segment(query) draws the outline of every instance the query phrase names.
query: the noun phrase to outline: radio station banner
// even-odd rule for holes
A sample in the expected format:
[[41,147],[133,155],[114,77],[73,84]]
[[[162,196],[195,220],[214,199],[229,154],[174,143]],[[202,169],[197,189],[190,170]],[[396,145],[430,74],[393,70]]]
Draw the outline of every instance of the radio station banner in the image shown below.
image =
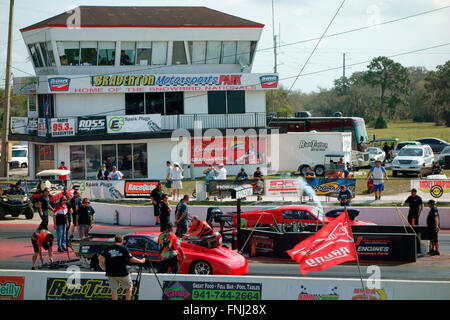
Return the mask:
[[28,118],[24,117],[11,117],[10,120],[10,130],[12,134],[28,134]]
[[125,198],[150,198],[151,196],[151,192],[155,189],[159,182],[159,180],[126,180],[125,183],[125,191],[124,189]]
[[120,200],[125,198],[123,193],[125,185],[125,181],[123,180],[116,181],[94,180],[74,180],[70,181],[69,188],[78,187],[79,189],[81,198],[88,198],[92,200]]
[[[108,279],[81,279],[78,287],[71,283],[67,284],[67,278],[47,278],[46,295],[46,300],[112,300],[112,294]],[[138,289],[136,285],[136,280],[133,280],[132,300],[138,300],[139,298]],[[120,287],[117,292],[119,300],[125,300],[126,290]]]
[[146,132],[156,132],[161,131],[161,114],[152,114],[150,115],[140,115],[118,116],[107,116],[107,133],[110,134],[131,133]]
[[294,284],[289,284],[286,291],[287,296],[287,300],[308,300],[312,301],[329,300],[366,300],[364,299],[373,300],[392,300],[394,296],[394,292],[393,288],[389,287],[372,288],[370,289],[366,287],[363,292],[362,287],[358,287],[347,285],[345,286],[337,285],[315,284],[317,285]]
[[430,196],[436,200],[445,201],[450,201],[450,179],[444,180],[438,180],[432,179],[434,180],[411,180],[411,188],[414,188],[418,190],[418,195],[420,196],[429,198]]
[[[318,178],[312,179],[305,179],[305,181],[314,191],[318,196],[323,195],[333,197],[337,197],[340,190],[340,185],[345,185],[354,195],[356,187],[356,179],[340,179]],[[266,195],[269,196],[296,195],[300,195],[299,194],[302,188],[300,183],[298,179],[271,179],[265,180],[266,186]]]
[[25,279],[24,277],[8,276],[0,276],[0,300],[23,300],[24,294],[24,287]]
[[74,118],[52,118],[50,128],[52,138],[53,137],[58,137],[75,136],[76,128],[76,119]]
[[163,300],[243,300],[261,300],[262,290],[262,283],[247,283],[225,282],[184,281],[163,281]]
[[106,125],[106,116],[93,116],[89,117],[78,117],[78,127],[77,134],[80,135],[89,135],[106,134],[107,130]]
[[231,195],[230,189],[232,189],[246,185],[251,185],[253,189],[253,195],[260,195],[264,194],[264,182],[260,180],[252,179],[247,180],[240,181],[226,180],[212,180],[208,183],[210,183],[210,193],[214,195],[220,195],[224,196]]
[[202,91],[259,90],[270,90],[278,88],[279,77],[278,74],[268,73],[255,74],[251,73],[231,73],[191,74],[133,74],[129,74],[86,76],[43,76],[39,77],[39,93],[76,93],[80,94],[101,93],[112,93],[112,94],[133,92],[160,92],[191,91],[195,92]]

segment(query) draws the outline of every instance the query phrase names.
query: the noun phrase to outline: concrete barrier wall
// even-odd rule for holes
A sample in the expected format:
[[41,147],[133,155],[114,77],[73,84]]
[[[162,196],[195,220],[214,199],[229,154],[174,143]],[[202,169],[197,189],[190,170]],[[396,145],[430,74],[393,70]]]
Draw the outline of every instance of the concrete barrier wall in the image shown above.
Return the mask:
[[[361,293],[361,283],[359,278],[350,279],[332,278],[261,277],[247,276],[221,276],[165,275],[159,274],[158,278],[161,283],[165,281],[190,282],[229,283],[240,283],[261,284],[261,300],[296,300],[300,297],[314,297],[319,299],[323,296],[329,298],[344,300],[352,300]],[[393,300],[414,300],[418,299],[431,300],[450,300],[450,281],[417,281],[381,280],[379,289],[367,291],[369,295],[375,298]],[[47,278],[55,278],[68,279],[75,274],[65,271],[41,271],[19,270],[0,270],[0,277],[24,277],[24,300],[46,300],[47,290]],[[162,300],[162,293],[155,275],[143,273],[139,295],[139,300]],[[102,272],[81,272],[81,279],[107,279]],[[130,275],[133,280],[137,277],[134,273]]]
[[[114,220],[114,213],[116,209],[119,213],[119,225],[136,226],[147,226],[154,225],[155,219],[153,212],[153,206],[127,206],[115,204],[111,204],[92,202],[91,204],[96,212],[96,222],[113,224]],[[368,220],[380,225],[403,225],[402,220],[399,216],[395,207],[353,207],[360,210],[358,220]],[[440,224],[442,229],[450,229],[450,208],[438,208],[440,215]],[[189,206],[189,211],[191,215],[197,215],[202,219],[206,219],[207,206]],[[426,225],[426,216],[428,215],[429,209],[425,207],[419,219],[419,225]],[[242,211],[260,210],[270,208],[267,206],[247,206],[242,208]],[[218,206],[223,212],[227,213],[236,211],[236,206]],[[400,210],[405,218],[408,216],[408,208],[402,207]],[[171,221],[174,221],[175,206],[172,206]],[[326,213],[330,208],[325,207],[324,209]]]

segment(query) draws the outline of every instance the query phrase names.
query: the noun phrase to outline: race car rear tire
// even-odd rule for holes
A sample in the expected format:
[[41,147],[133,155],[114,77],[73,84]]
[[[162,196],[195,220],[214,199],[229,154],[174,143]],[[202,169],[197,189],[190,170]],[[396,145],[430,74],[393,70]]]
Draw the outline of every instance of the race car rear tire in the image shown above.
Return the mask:
[[24,214],[27,220],[28,219],[32,219],[34,216],[34,211],[31,207],[27,207],[25,210]]
[[207,262],[203,260],[197,260],[192,263],[190,267],[190,274],[203,275],[211,275],[213,274],[211,265]]
[[6,215],[6,211],[2,208],[0,206],[0,220],[3,220],[4,219]]

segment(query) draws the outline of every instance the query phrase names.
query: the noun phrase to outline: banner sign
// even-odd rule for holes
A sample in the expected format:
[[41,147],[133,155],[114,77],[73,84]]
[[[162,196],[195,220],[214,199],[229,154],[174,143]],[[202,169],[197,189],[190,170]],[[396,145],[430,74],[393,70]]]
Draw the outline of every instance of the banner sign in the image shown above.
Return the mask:
[[228,137],[208,139],[191,139],[191,163],[193,163],[195,167],[206,167],[210,165],[217,165],[221,164],[228,165],[261,164],[266,163],[266,138],[260,137],[249,137],[243,136],[241,137]]
[[450,179],[444,180],[440,180],[435,179],[431,180],[411,180],[411,188],[418,190],[418,195],[423,196],[429,197],[430,195],[434,198],[443,201],[450,201]]
[[[221,196],[231,195],[231,189],[235,189],[240,187],[244,185],[251,185],[253,189],[253,195],[260,195],[264,194],[264,184],[262,181],[254,179],[249,179],[247,180],[240,181],[226,180],[212,180],[208,183],[210,183],[210,194],[215,195],[223,195]],[[248,195],[247,191],[243,191],[247,194]]]
[[28,118],[28,122],[27,127],[28,134],[33,135],[37,135],[38,133],[38,118]]
[[[324,195],[332,197],[337,197],[339,193],[341,185],[346,185],[347,189],[351,191],[353,195],[355,194],[356,184],[356,179],[341,179],[319,178],[312,179],[305,179],[306,183],[311,186],[314,191],[317,195]],[[301,189],[301,185],[297,179],[271,179],[265,180],[266,186],[266,195],[271,196],[294,195],[298,195]]]
[[163,300],[261,300],[262,284],[260,283],[245,283],[223,282],[184,281],[163,281]]
[[90,117],[78,117],[78,127],[77,134],[80,135],[87,135],[104,134],[107,132],[106,127],[106,117],[104,116],[92,116]]
[[302,284],[288,284],[286,295],[287,300],[310,300],[314,301],[325,300],[362,300],[366,299],[371,300],[392,300],[394,296],[394,290],[390,287],[382,287],[378,289],[370,289],[366,287],[364,293],[362,287],[347,286],[325,285],[317,284],[313,286],[309,286]]
[[126,198],[150,198],[151,194],[151,192],[155,189],[159,182],[159,180],[126,180],[125,183],[125,188],[124,193]]
[[10,120],[10,130],[12,134],[28,134],[28,129],[27,131],[28,123],[28,118],[24,117],[11,117]]
[[46,137],[47,135],[47,131],[46,122],[45,118],[39,118],[38,121],[38,128],[37,133],[38,131],[38,136],[42,137]]
[[6,276],[0,276],[0,300],[23,300],[24,292],[24,287],[25,279],[24,277]]
[[256,90],[272,90],[278,88],[279,78],[277,74],[230,73],[213,73],[209,74],[126,74],[87,76],[71,76],[63,77],[50,75],[39,77],[39,93],[79,93],[83,94],[96,93],[112,93],[145,92],[204,91]]
[[79,189],[81,198],[88,198],[92,200],[120,200],[124,198],[123,192],[125,184],[124,180],[115,181],[93,180],[86,180],[82,181],[78,180],[70,181],[69,188],[73,188],[76,185]]
[[51,121],[51,137],[56,137],[75,136],[76,124],[76,118],[52,118]]
[[[80,279],[80,282],[78,286],[72,284],[68,285],[67,278],[47,278],[46,296],[46,300],[111,300],[112,298],[111,288],[107,279]],[[133,282],[132,300],[139,300],[138,290],[135,279]],[[126,290],[121,287],[118,290],[118,299],[125,299]]]
[[141,115],[119,116],[107,116],[107,133],[112,134],[144,132],[154,132],[161,131],[161,114],[151,114],[149,115]]

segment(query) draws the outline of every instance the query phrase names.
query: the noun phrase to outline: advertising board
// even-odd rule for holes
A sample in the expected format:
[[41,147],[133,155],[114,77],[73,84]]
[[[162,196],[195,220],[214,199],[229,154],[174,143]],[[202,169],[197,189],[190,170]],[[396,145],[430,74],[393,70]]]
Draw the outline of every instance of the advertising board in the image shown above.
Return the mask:
[[75,136],[76,128],[76,118],[52,118],[50,128],[52,137],[58,137]]
[[161,114],[151,114],[149,115],[140,115],[118,116],[107,116],[107,133],[110,134],[131,133],[144,132],[154,132],[161,131]]
[[150,198],[151,194],[151,192],[155,189],[159,182],[159,180],[127,180],[126,179],[125,184],[124,194],[126,198]]
[[10,276],[0,276],[0,300],[23,300],[24,295],[25,277]]

